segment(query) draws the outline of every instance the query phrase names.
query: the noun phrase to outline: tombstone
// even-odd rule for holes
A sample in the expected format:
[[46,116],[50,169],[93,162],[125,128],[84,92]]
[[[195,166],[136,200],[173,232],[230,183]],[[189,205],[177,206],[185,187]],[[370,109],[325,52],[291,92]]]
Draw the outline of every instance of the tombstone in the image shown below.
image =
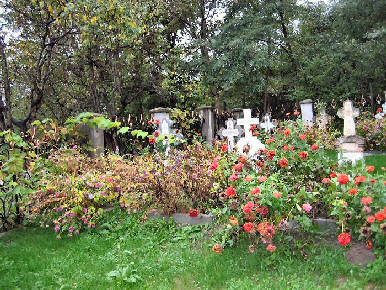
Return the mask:
[[[87,141],[91,141],[91,148],[93,149],[92,151],[88,151],[88,155],[93,158],[94,158],[103,154],[105,146],[104,141],[104,129],[102,128],[98,128],[98,126],[92,127],[87,124],[83,123],[79,126],[79,131],[85,135],[86,135]],[[97,113],[93,113],[91,114],[93,115],[88,118],[97,117],[103,117],[103,115]]]
[[352,101],[348,100],[347,99],[344,103],[343,108],[339,109],[337,114],[339,118],[345,119],[344,120],[344,136],[355,136],[356,134],[354,118],[359,116],[359,109],[353,107],[353,105]]
[[158,107],[160,108],[155,108],[149,111],[151,115],[151,119],[155,121],[155,120],[159,120],[160,123],[163,119],[170,119],[170,114],[171,110],[170,108],[166,108]]
[[226,122],[226,129],[222,128],[219,132],[219,135],[223,137],[226,137],[228,141],[228,152],[231,152],[234,148],[235,146],[234,137],[238,137],[240,133],[239,129],[235,128],[234,127],[234,120],[231,118],[229,118]]
[[317,124],[319,129],[325,131],[327,128],[328,123],[331,121],[331,117],[330,115],[326,113],[325,108],[321,108],[319,113],[316,118],[316,122]]
[[238,119],[242,118],[244,116],[243,113],[243,109],[241,108],[235,108],[231,110],[233,117],[233,118],[237,120]]
[[343,151],[337,155],[340,160],[348,160],[354,163],[359,160],[363,158],[363,149],[365,148],[366,140],[361,137],[356,135],[355,124],[354,118],[359,116],[359,109],[353,107],[353,103],[349,100],[346,100],[343,105],[343,108],[339,109],[337,114],[340,118],[344,119],[344,133],[342,137],[337,140],[336,144],[336,148]]
[[270,121],[270,116],[267,112],[263,118],[264,123],[260,123],[260,127],[264,129],[266,131],[264,132],[268,132],[272,129],[276,127],[276,125]]
[[240,139],[237,143],[238,151],[239,154],[241,154],[245,155],[244,150],[244,146],[248,145],[250,147],[249,150],[248,154],[245,154],[249,157],[254,157],[255,153],[256,154],[259,149],[265,149],[265,147],[257,138],[253,136],[251,131],[250,130],[251,125],[258,125],[259,123],[259,119],[257,118],[251,118],[251,109],[243,109],[244,118],[243,119],[239,119],[237,120],[237,124],[241,126],[244,126],[244,131],[245,137],[241,138]]
[[301,112],[302,118],[303,123],[308,125],[309,126],[313,126],[314,122],[313,103],[314,102],[310,99],[305,99],[307,100],[304,100],[299,103],[301,108]]
[[386,101],[382,106],[382,111],[376,114],[375,117],[375,118],[379,120],[385,117],[386,115]]
[[203,138],[205,138],[207,144],[211,147],[213,139],[214,138],[215,122],[213,111],[211,106],[204,106],[198,108],[200,117],[202,121],[202,134]]

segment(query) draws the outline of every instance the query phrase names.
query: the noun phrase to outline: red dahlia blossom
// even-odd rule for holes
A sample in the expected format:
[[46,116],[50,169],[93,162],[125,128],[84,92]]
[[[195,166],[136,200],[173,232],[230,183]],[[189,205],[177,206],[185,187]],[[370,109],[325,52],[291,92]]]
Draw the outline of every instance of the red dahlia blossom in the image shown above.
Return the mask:
[[367,205],[371,204],[372,200],[372,198],[370,197],[362,197],[362,200],[361,200],[363,204]]
[[282,158],[278,163],[282,168],[283,166],[283,168],[288,166],[289,164],[288,160],[286,158]]
[[155,144],[156,141],[155,138],[150,138],[149,140],[149,144]]
[[375,221],[375,217],[373,216],[368,216],[366,220],[368,223],[373,223]]
[[270,151],[268,152],[267,153],[267,157],[271,159],[271,161],[276,154],[275,153],[275,151]]
[[367,166],[366,169],[369,173],[374,171],[375,167],[374,169],[374,166]]
[[343,233],[338,236],[338,238],[339,244],[344,246],[350,244],[351,240],[351,236],[350,235],[346,233]]
[[330,178],[323,178],[322,181],[322,183],[326,184],[330,184],[331,182]]
[[371,249],[373,245],[371,240],[367,240],[366,243],[366,249]]
[[319,147],[315,142],[311,147],[312,150],[314,151],[318,149]]
[[386,213],[382,211],[383,212],[379,212],[375,213],[374,217],[376,217],[374,218],[381,222],[386,219]]
[[366,176],[357,176],[359,177],[355,177],[355,183],[358,185],[365,181],[367,178]]
[[233,187],[231,186],[227,188],[225,193],[226,193],[227,196],[233,198],[235,195],[235,191]]
[[348,193],[351,195],[355,195],[358,191],[356,188],[352,188]]
[[303,140],[307,137],[305,136],[307,135],[303,134],[298,137],[302,140]]
[[222,145],[221,150],[223,151],[227,151],[228,150],[228,146],[229,145],[226,144]]
[[158,137],[160,133],[157,131],[155,131],[153,135],[156,137]]
[[243,167],[244,166],[243,163],[239,163],[237,164],[233,167],[235,171],[236,170],[241,170]]
[[347,184],[349,181],[349,176],[345,174],[338,174],[338,182],[341,184]]
[[264,176],[260,176],[258,179],[259,182],[265,182],[267,179],[268,178]]
[[190,217],[197,217],[199,214],[199,210],[195,209],[191,210],[190,210],[188,214],[189,214]]
[[271,252],[275,251],[276,247],[271,244],[269,244],[266,249]]
[[246,223],[243,225],[243,227],[246,232],[250,232],[253,228],[254,227],[252,223],[250,222]]
[[251,194],[254,195],[259,194],[261,190],[260,191],[260,187],[257,187],[250,191]]
[[337,174],[333,172],[333,173],[330,174],[330,177],[333,178],[337,176]]
[[300,158],[304,160],[306,160],[308,157],[308,153],[305,151],[301,151],[303,152],[299,153]]
[[248,202],[243,208],[244,213],[250,213],[252,210],[254,206],[254,203],[252,202]]

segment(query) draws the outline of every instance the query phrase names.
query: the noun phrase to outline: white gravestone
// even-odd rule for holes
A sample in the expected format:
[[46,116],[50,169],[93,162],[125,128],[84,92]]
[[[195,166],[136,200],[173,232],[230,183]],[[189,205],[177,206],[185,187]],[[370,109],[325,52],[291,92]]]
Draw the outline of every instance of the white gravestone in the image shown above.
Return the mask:
[[260,127],[264,129],[266,133],[267,132],[268,132],[272,129],[276,127],[277,126],[270,121],[270,116],[271,115],[267,114],[263,117],[263,123],[260,123]]
[[227,129],[222,130],[221,133],[222,136],[227,138],[228,142],[228,152],[230,152],[234,149],[235,145],[234,138],[235,137],[239,136],[239,129],[235,129],[234,126],[234,120],[231,118],[229,118],[226,123],[226,125]]
[[244,146],[250,146],[249,151],[247,155],[250,157],[252,157],[256,154],[259,149],[265,149],[265,147],[257,138],[253,136],[251,131],[250,130],[251,125],[258,125],[259,123],[259,119],[257,118],[252,118],[251,115],[251,109],[243,109],[244,117],[243,119],[239,119],[237,120],[237,124],[241,126],[244,126],[245,137],[241,138],[237,143],[238,151],[239,154],[245,154],[244,151]]
[[375,116],[375,118],[380,120],[381,119],[384,117],[385,117],[386,113],[386,101],[382,106],[382,112],[377,113]]
[[345,137],[349,136],[353,136],[356,135],[355,123],[354,118],[359,116],[359,110],[358,108],[354,108],[353,105],[352,101],[348,100],[347,99],[344,103],[343,108],[339,109],[337,114],[339,118],[345,119],[344,120],[344,135]]
[[311,99],[307,99],[305,100],[300,102],[301,109],[302,121],[309,126],[313,126],[314,121],[313,106],[313,102]]
[[326,130],[327,128],[328,123],[331,121],[331,116],[326,113],[325,108],[321,108],[319,113],[316,119],[317,124],[319,129],[322,130]]

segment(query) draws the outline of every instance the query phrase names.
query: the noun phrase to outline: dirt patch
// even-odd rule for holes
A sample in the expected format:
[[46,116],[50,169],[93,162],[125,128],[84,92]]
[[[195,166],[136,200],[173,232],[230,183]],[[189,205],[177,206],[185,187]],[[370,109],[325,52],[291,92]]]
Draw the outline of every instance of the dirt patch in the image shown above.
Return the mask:
[[346,251],[346,258],[348,262],[352,265],[355,265],[363,267],[367,266],[370,262],[375,261],[377,258],[373,252],[374,251],[366,249],[366,245],[362,242],[358,242],[354,244]]

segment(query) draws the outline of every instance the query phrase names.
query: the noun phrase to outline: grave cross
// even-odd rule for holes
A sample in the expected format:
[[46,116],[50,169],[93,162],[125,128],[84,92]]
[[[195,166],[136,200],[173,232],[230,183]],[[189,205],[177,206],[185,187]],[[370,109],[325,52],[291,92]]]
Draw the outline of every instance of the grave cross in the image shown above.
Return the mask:
[[251,125],[258,124],[259,124],[259,118],[251,118],[251,109],[243,109],[244,117],[244,119],[237,119],[237,125],[239,125],[244,126],[245,138],[249,139],[253,138],[252,132],[250,130]]
[[160,124],[159,127],[160,127],[160,131],[162,135],[167,135],[171,134],[170,129],[173,123],[170,119],[168,119],[164,118]]
[[227,137],[228,143],[228,152],[231,152],[235,146],[234,139],[235,136],[236,138],[239,134],[239,130],[234,128],[234,122],[232,118],[230,118],[226,121],[226,125],[227,129],[222,130],[221,134],[223,137]]
[[344,103],[343,108],[339,109],[337,113],[338,117],[344,119],[344,136],[351,136],[356,135],[355,125],[354,118],[359,116],[359,110],[358,108],[354,108],[353,105],[352,101],[348,100],[347,99]]
[[266,114],[263,118],[264,122],[259,124],[262,129],[263,127],[266,133],[267,132],[276,127],[273,123],[271,123],[269,114]]

